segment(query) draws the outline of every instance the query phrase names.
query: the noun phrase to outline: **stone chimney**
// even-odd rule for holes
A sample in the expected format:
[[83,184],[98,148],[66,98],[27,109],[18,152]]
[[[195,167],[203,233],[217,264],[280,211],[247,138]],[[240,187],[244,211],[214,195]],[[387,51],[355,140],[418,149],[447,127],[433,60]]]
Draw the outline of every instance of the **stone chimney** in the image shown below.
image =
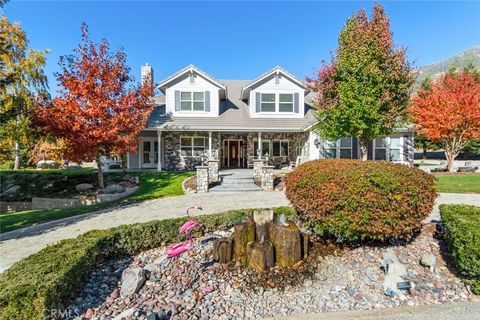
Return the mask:
[[150,82],[152,85],[152,97],[153,95],[154,81],[153,68],[147,63],[143,66],[141,66],[141,84],[143,85],[146,81],[150,81]]

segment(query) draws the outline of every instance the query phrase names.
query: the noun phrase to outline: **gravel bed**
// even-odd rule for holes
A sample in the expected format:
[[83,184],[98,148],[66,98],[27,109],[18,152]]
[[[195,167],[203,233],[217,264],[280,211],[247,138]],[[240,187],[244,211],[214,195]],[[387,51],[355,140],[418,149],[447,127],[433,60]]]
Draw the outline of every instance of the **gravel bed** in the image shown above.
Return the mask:
[[[467,301],[478,301],[479,297],[473,295],[451,269],[443,240],[435,236],[432,227],[407,244],[386,247],[374,246],[363,246],[355,248],[339,249],[331,244],[314,247],[313,253],[304,261],[290,270],[276,269],[266,274],[261,274],[237,265],[222,265],[211,261],[213,238],[228,235],[228,232],[221,232],[198,239],[194,248],[177,259],[165,259],[165,247],[144,252],[133,258],[108,262],[94,271],[70,307],[82,313],[77,319],[120,319],[124,316],[128,319],[251,319],[295,314],[357,309],[387,308],[406,305],[434,304]],[[393,250],[408,272],[404,279],[414,283],[414,288],[395,297],[386,296],[383,289],[384,272],[380,263],[388,250]],[[154,270],[137,293],[124,297],[120,293],[122,270],[128,267],[146,267],[156,266]],[[436,267],[425,267],[418,262],[426,252],[436,256]],[[332,248],[323,251],[319,247]]]

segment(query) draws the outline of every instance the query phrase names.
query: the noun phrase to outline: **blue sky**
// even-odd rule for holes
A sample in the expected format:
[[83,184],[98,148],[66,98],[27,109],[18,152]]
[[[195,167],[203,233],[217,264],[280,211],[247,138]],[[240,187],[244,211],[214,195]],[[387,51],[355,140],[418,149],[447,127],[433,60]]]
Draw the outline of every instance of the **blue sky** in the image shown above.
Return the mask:
[[[3,9],[8,19],[20,22],[26,32],[34,49],[50,49],[46,70],[52,90],[56,87],[53,73],[58,70],[59,56],[70,53],[80,40],[80,26],[82,22],[88,23],[93,39],[107,38],[113,48],[124,46],[133,75],[139,78],[140,66],[146,62],[153,66],[156,82],[189,64],[194,64],[218,79],[251,79],[279,64],[302,79],[313,74],[322,59],[328,59],[330,52],[336,48],[338,34],[346,19],[362,7],[371,12],[372,2],[328,2],[324,1],[294,2],[228,2],[212,1],[208,2],[122,1],[33,1],[11,0]],[[480,44],[480,2],[410,1],[387,1],[382,3],[391,19],[395,42],[409,48],[409,58],[419,67],[451,56],[467,48]]]

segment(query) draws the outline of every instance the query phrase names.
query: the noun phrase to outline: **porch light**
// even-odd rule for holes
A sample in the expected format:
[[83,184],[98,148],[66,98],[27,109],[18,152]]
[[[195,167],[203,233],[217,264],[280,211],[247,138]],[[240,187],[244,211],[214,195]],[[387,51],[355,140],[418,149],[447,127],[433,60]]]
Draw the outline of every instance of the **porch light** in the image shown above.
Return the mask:
[[317,148],[319,148],[320,142],[317,137],[316,139],[315,137],[314,144]]

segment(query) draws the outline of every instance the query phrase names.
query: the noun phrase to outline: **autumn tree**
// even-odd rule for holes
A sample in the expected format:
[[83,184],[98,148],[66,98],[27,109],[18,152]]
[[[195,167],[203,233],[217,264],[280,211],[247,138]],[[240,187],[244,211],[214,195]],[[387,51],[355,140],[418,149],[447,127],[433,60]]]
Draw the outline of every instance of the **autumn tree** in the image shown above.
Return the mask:
[[95,43],[89,39],[87,26],[82,24],[82,41],[72,54],[60,58],[61,71],[56,76],[59,86],[58,96],[51,103],[40,109],[38,116],[39,124],[45,128],[46,133],[62,140],[65,145],[63,158],[75,162],[96,160],[98,169],[98,178],[100,187],[104,188],[101,155],[108,155],[113,152],[118,153],[133,151],[136,147],[137,137],[141,129],[145,127],[149,115],[153,108],[150,96],[152,84],[147,82],[141,87],[133,84],[129,68],[126,64],[126,55],[122,49],[111,52],[108,42],[104,39],[99,43]]
[[358,138],[360,147],[361,158],[366,161],[368,142],[378,136],[389,135],[397,127],[402,125],[406,118],[406,113],[414,77],[411,71],[411,66],[406,59],[405,49],[395,47],[388,17],[381,5],[374,5],[372,19],[368,18],[365,11],[361,10],[348,19],[339,35],[337,48],[330,62],[323,63],[315,79],[307,78],[308,87],[316,94],[314,105],[317,110],[318,120],[315,130],[322,136],[329,140],[336,140],[342,137],[352,136]]
[[409,109],[409,113],[414,121],[420,128],[420,132],[426,135],[430,140],[440,143],[445,151],[448,171],[452,171],[454,160],[462,149],[475,139],[480,139],[480,77],[478,73],[471,68],[467,68],[459,72],[449,72],[443,75],[435,82],[431,83],[429,87],[420,89],[418,93],[412,100],[412,105]]
[[14,170],[18,170],[20,165],[20,155],[22,143],[28,145],[31,141],[31,116],[37,104],[38,97],[47,96],[47,79],[43,71],[46,61],[46,51],[36,51],[28,47],[28,40],[25,33],[18,23],[12,23],[4,16],[0,18],[0,128],[1,144],[12,151],[14,158]]

